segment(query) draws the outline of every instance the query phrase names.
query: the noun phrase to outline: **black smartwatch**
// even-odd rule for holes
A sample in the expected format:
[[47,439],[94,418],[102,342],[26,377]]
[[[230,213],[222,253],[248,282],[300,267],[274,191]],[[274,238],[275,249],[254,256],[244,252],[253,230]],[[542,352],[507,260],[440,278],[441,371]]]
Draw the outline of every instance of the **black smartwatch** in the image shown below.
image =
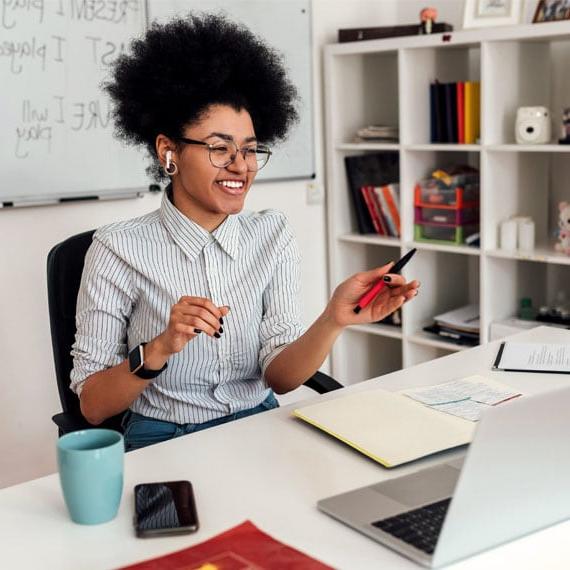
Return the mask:
[[144,346],[148,343],[141,343],[130,351],[128,355],[129,365],[130,372],[142,379],[149,380],[155,378],[163,372],[167,367],[167,362],[160,370],[153,370],[145,368],[144,355]]

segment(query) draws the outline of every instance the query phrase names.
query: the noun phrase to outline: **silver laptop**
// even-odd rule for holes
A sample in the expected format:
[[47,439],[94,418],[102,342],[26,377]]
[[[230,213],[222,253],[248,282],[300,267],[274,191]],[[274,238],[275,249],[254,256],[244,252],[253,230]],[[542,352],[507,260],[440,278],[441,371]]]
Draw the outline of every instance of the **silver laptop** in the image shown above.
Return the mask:
[[439,567],[564,520],[570,517],[570,485],[567,480],[570,469],[570,387],[533,396],[524,396],[491,409],[480,420],[464,461],[451,462],[318,501],[319,509],[388,547],[427,567]]

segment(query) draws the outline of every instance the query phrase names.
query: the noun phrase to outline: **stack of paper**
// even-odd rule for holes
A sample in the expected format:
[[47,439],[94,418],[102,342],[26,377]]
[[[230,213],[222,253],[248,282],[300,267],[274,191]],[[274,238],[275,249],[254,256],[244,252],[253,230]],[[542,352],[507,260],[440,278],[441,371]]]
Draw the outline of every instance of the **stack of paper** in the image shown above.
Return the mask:
[[446,339],[459,344],[476,345],[479,343],[479,335],[480,325],[478,304],[470,304],[435,316],[433,324],[423,328],[425,331],[433,333]]
[[372,125],[359,129],[355,138],[355,142],[374,142],[372,141],[381,142],[398,142],[399,138],[399,131],[397,126],[387,125]]
[[459,331],[479,334],[480,325],[479,314],[479,304],[470,304],[448,312],[434,316],[434,320],[438,325]]

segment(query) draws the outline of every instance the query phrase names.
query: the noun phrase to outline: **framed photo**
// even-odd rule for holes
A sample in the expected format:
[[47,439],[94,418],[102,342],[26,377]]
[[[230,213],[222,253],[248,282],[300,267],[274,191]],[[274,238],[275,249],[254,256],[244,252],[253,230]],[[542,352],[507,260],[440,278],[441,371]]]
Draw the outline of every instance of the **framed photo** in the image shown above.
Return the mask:
[[[463,28],[474,28],[520,24],[523,13],[523,6],[524,0],[465,0],[464,11]],[[570,0],[560,0],[569,2]]]
[[533,23],[550,22],[570,19],[570,0],[539,0],[536,9],[533,19]]

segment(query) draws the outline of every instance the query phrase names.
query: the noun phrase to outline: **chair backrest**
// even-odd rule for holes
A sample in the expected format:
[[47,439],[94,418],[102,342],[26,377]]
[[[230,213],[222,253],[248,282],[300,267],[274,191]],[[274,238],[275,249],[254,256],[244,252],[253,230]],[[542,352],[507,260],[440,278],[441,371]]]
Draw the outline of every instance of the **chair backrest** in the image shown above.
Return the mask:
[[[75,320],[76,304],[84,263],[85,255],[92,241],[94,230],[72,236],[52,248],[48,255],[47,262],[47,273],[48,299],[52,345],[58,390],[63,412],[76,417],[78,421],[86,423],[81,413],[78,396],[70,389],[70,375],[73,365],[73,360],[71,356],[71,348],[75,340],[76,326]],[[113,429],[120,429],[122,414],[109,419],[97,427],[109,427]]]

